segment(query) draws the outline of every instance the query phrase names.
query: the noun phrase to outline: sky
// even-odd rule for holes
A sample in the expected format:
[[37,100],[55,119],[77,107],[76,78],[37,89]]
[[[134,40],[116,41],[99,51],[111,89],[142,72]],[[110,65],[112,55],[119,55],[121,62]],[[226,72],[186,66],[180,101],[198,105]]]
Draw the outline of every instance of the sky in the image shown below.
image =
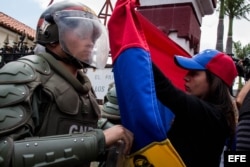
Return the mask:
[[[44,10],[48,4],[49,4],[50,0],[0,0],[0,11],[4,13],[29,26],[34,29],[36,28],[37,21],[40,15]],[[218,17],[218,13],[214,12],[212,15],[208,15],[203,17],[202,21],[201,32],[200,47],[200,51],[208,48],[215,48],[216,42],[217,31]],[[250,43],[250,22],[246,20],[235,20],[233,30],[233,40],[241,42],[243,46]],[[105,0],[83,0],[85,4],[94,10],[98,14],[105,2]],[[229,19],[225,18],[224,27],[224,48],[226,44],[226,39],[228,28],[228,20]],[[111,0],[113,3],[113,8],[115,0]],[[55,2],[60,0],[54,0]],[[250,14],[249,17],[250,19]]]

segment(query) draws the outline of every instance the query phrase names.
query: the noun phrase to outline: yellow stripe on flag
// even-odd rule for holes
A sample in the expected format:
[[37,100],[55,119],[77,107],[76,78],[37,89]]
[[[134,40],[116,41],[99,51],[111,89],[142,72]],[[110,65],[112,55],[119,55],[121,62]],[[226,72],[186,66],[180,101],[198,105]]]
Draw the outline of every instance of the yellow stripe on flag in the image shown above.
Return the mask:
[[123,159],[122,161],[120,158],[120,165],[123,167],[186,167],[186,166],[177,152],[174,148],[171,143],[167,138],[166,140],[165,140],[161,142],[154,142],[138,151],[132,154],[128,157]]

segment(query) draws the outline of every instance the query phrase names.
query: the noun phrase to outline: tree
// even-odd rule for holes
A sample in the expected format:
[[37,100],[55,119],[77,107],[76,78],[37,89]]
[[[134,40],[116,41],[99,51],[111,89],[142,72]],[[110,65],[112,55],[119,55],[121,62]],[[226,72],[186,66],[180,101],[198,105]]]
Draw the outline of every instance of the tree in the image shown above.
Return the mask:
[[250,56],[250,43],[244,46],[243,47],[240,41],[236,41],[238,42],[233,42],[233,51],[235,54],[236,58],[241,59],[239,60],[243,60],[249,57],[247,56]]
[[226,53],[231,54],[232,54],[233,36],[233,22],[235,18],[238,19],[242,19],[242,18],[247,20],[250,21],[247,16],[250,12],[250,7],[249,0],[225,0],[224,3],[225,16],[226,14],[229,18],[229,23],[226,46]]
[[219,19],[217,29],[217,34],[216,49],[222,52],[224,51],[223,41],[224,33],[224,0],[220,0],[219,9]]

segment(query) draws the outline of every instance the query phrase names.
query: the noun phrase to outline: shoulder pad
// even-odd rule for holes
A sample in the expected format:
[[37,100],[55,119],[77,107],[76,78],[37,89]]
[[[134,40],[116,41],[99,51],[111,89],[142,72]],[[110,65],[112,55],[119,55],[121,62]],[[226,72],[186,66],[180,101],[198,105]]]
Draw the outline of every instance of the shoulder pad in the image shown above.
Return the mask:
[[35,70],[30,66],[29,65],[22,62],[14,61],[12,61],[3,66],[0,70],[0,84],[18,83],[22,83],[31,81],[35,80],[36,77]]
[[16,129],[22,126],[27,122],[31,115],[31,113],[26,111],[23,106],[16,106],[12,107],[0,108],[0,135],[5,134],[3,133],[11,132],[11,131]]
[[2,85],[0,85],[0,107],[8,106],[9,105],[13,105],[25,100],[29,94],[29,89],[24,85],[4,84]]
[[27,56],[21,57],[21,58],[17,60],[23,62],[24,62],[30,65],[34,68],[40,73],[46,75],[50,74],[51,70],[49,65],[47,61],[42,57],[38,55],[29,55]]

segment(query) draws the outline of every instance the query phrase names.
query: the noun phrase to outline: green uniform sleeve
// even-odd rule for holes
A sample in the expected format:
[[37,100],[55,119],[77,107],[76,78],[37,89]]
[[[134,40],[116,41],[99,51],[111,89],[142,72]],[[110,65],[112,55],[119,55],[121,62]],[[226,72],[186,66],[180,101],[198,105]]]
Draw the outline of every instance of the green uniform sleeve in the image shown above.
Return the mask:
[[105,150],[105,139],[102,130],[95,130],[86,133],[78,134],[61,135],[44,137],[31,138],[27,138],[27,139],[14,142],[14,149],[12,161],[13,167],[28,166],[72,166],[88,164],[92,161],[96,161],[100,155],[104,154]]

